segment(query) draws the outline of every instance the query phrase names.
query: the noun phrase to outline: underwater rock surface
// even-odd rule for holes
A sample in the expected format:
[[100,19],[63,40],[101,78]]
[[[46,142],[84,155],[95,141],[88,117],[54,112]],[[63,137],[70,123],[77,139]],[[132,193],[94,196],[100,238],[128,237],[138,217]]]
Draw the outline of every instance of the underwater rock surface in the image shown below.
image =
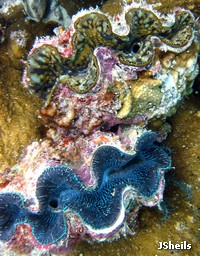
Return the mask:
[[[166,187],[164,199],[170,197],[178,213],[173,214],[166,223],[159,221],[160,215],[153,209],[149,210],[145,208],[139,215],[140,227],[137,231],[137,213],[141,205],[154,206],[161,202],[161,197],[147,203],[134,193],[126,197],[129,214],[124,219],[124,227],[106,237],[91,232],[88,238],[88,231],[80,218],[81,214],[78,207],[79,217],[72,211],[67,213],[67,224],[63,222],[62,214],[65,205],[60,212],[59,219],[62,227],[67,227],[66,231],[71,232],[67,239],[62,238],[59,244],[44,245],[45,243],[40,233],[40,221],[36,222],[37,218],[43,221],[43,217],[57,216],[57,201],[51,200],[55,215],[48,215],[37,196],[37,184],[42,184],[49,172],[43,170],[56,170],[57,166],[70,166],[75,176],[86,189],[95,190],[96,180],[90,167],[92,156],[99,148],[106,147],[117,148],[129,155],[134,156],[135,143],[140,136],[146,133],[147,123],[160,117],[165,118],[171,115],[176,111],[178,102],[185,96],[191,93],[194,78],[197,74],[197,58],[198,46],[194,32],[188,45],[179,52],[165,51],[158,42],[154,34],[150,36],[154,44],[154,53],[147,54],[149,50],[148,45],[144,44],[148,59],[153,57],[153,61],[146,66],[130,66],[121,62],[123,56],[129,59],[135,56],[138,64],[141,57],[140,44],[132,45],[132,57],[125,47],[115,50],[113,45],[102,45],[102,38],[98,40],[86,50],[91,53],[88,59],[88,66],[78,69],[79,61],[71,60],[69,56],[83,56],[80,48],[74,50],[72,37],[80,42],[82,35],[75,33],[73,29],[69,33],[61,27],[56,30],[56,36],[41,38],[37,39],[28,57],[29,64],[33,64],[34,68],[45,59],[51,62],[49,69],[45,69],[45,65],[37,72],[45,74],[45,82],[47,86],[52,82],[56,84],[55,88],[43,92],[43,97],[47,95],[47,100],[38,112],[45,125],[44,133],[40,134],[40,124],[36,118],[41,100],[28,94],[23,88],[18,86],[23,65],[18,59],[24,59],[28,48],[23,46],[23,41],[31,48],[29,24],[29,20],[23,32],[23,24],[19,29],[12,30],[9,21],[4,43],[1,46],[2,63],[6,63],[6,67],[13,66],[13,82],[17,77],[15,87],[11,81],[9,68],[3,71],[2,84],[8,84],[8,90],[2,89],[2,107],[7,102],[6,112],[2,113],[2,136],[4,140],[8,125],[4,120],[12,121],[14,115],[7,115],[18,99],[23,110],[20,115],[16,110],[16,121],[12,128],[14,137],[8,135],[7,143],[8,153],[2,150],[2,165],[0,178],[2,191],[5,195],[4,202],[9,198],[9,202],[13,201],[15,207],[11,204],[4,209],[7,213],[8,221],[10,209],[15,209],[16,215],[10,215],[10,218],[16,217],[17,221],[9,230],[15,232],[9,241],[0,245],[4,254],[12,254],[9,250],[19,255],[26,254],[30,255],[46,253],[61,254],[66,254],[82,239],[89,241],[103,240],[110,241],[124,235],[138,233],[135,237],[110,243],[93,244],[92,254],[107,255],[144,255],[146,246],[152,254],[158,254],[157,245],[159,239],[166,239],[180,242],[181,237],[193,244],[192,253],[198,252],[197,233],[197,208],[198,201],[195,191],[192,200],[189,196],[189,189],[195,190],[198,186],[197,180],[198,176],[197,154],[198,142],[193,151],[189,150],[189,155],[184,155],[184,159],[180,157],[183,151],[179,150],[177,158],[183,161],[176,161],[176,154],[174,159],[178,177],[174,185]],[[179,29],[184,24],[189,29],[191,23],[181,18],[180,27],[172,25],[179,15],[169,14],[175,19],[166,25],[167,18],[156,12],[153,8],[142,1],[143,8],[148,10],[143,13],[148,16],[152,13],[164,22],[164,28]],[[198,131],[197,125],[198,112],[188,104],[190,111],[185,109],[181,112],[184,117],[191,116],[189,124],[193,124],[189,129]],[[5,169],[4,166],[11,167],[16,161],[21,145],[42,136],[42,140],[29,145],[15,166]],[[74,84],[75,88],[80,82],[97,84],[87,92],[81,93],[72,90]],[[81,254],[91,255],[87,244],[81,243],[75,251],[68,255]],[[104,12],[97,10],[98,15],[95,19],[101,16],[106,25],[107,17],[112,21],[112,28],[121,14],[115,20]],[[73,22],[77,24],[76,31],[87,19],[87,13],[82,12],[84,18],[74,17]],[[30,81],[27,74],[31,75],[33,69],[27,70],[24,75],[23,83],[28,86]],[[91,42],[96,35],[86,24],[84,34],[92,33]],[[25,126],[27,131],[22,136],[20,121],[27,120]],[[158,140],[162,141],[166,135],[162,127],[158,134]],[[189,168],[187,174],[182,172],[177,166],[184,166],[184,161]],[[175,12],[194,16],[189,12],[178,8]],[[15,133],[19,138],[12,150],[9,143],[14,143]],[[121,28],[120,24],[128,24],[120,20],[119,30],[113,31],[115,37]],[[48,81],[53,73],[61,78]],[[105,175],[103,184],[110,184],[109,177]],[[135,195],[137,203],[133,205],[128,204]],[[138,14],[139,4],[136,0],[134,5]],[[163,195],[164,183],[159,191],[158,195]],[[180,135],[179,129],[187,134],[182,125],[176,132]],[[181,140],[176,139],[176,143],[182,149]],[[34,34],[41,36],[42,24],[40,29]],[[58,224],[55,228],[59,237],[60,230]],[[5,49],[11,54],[8,61]],[[69,70],[67,74],[62,72],[67,66]],[[4,210],[2,224],[6,223]],[[45,232],[51,232],[47,223]],[[12,104],[13,95],[11,87],[16,93]],[[25,22],[22,14],[20,25]],[[184,190],[188,193],[188,197],[184,198]],[[171,211],[166,208],[166,216]],[[183,122],[186,128],[187,117]],[[61,189],[65,198],[66,191]],[[122,3],[120,12],[124,12]],[[34,114],[27,115],[27,110]],[[111,175],[117,176],[115,170]],[[187,135],[188,141],[193,138]],[[160,8],[160,12],[168,12]],[[8,34],[12,40],[8,42]],[[96,79],[90,81],[91,76]],[[176,122],[176,115],[172,125]],[[197,134],[192,133],[195,139]],[[146,37],[143,33],[142,40]],[[150,244],[145,244],[150,239]],[[91,14],[97,11],[91,10]],[[166,72],[169,76],[163,76]],[[15,156],[10,158],[9,154]],[[19,197],[18,193],[24,195]]]
[[[32,140],[40,138],[40,131],[41,123],[37,116],[36,109],[40,107],[41,101],[35,97],[31,97],[31,96],[20,84],[21,82],[22,68],[20,73],[20,65],[22,66],[22,64],[18,58],[22,58],[24,50],[19,50],[19,48],[14,42],[10,42],[8,47],[1,46],[0,49],[0,96],[0,138],[1,136],[0,145],[0,188],[2,184],[2,176],[5,169],[15,164],[17,159],[24,149]],[[9,58],[7,57],[9,52]]]

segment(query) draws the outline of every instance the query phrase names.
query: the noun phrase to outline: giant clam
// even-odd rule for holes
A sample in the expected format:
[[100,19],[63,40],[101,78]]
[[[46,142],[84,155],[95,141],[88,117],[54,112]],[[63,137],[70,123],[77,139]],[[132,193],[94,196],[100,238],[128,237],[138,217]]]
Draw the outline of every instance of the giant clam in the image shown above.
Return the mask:
[[[130,30],[122,35],[115,32],[114,27],[118,26],[107,14],[99,11],[90,11],[77,16],[71,26],[72,36],[71,43],[72,53],[67,56],[63,56],[55,46],[45,44],[32,50],[28,58],[28,62],[27,73],[30,80],[29,85],[30,90],[41,96],[48,95],[50,90],[59,82],[65,84],[73,91],[79,94],[83,94],[88,92],[95,86],[98,79],[100,69],[97,58],[94,53],[95,48],[102,46],[109,48],[115,53],[121,63],[130,66],[150,68],[154,59],[156,49],[178,53],[185,51],[192,43],[194,38],[195,25],[194,18],[190,11],[184,10],[179,8],[174,11],[173,15],[164,17],[157,12],[143,8],[131,8],[123,12],[120,17],[124,17],[126,24]],[[135,44],[139,45],[135,53],[131,47]],[[173,16],[173,22],[170,20]],[[45,55],[45,58],[40,58]],[[54,68],[55,72],[52,71]]]
[[157,136],[155,132],[145,132],[138,140],[135,147],[135,154],[131,155],[124,152],[113,146],[100,146],[94,153],[91,165],[92,170],[96,178],[96,186],[89,189],[84,186],[72,169],[66,166],[57,166],[46,168],[37,181],[36,195],[39,202],[40,208],[38,212],[32,212],[24,206],[24,201],[23,196],[14,192],[9,192],[0,194],[0,240],[7,241],[13,236],[17,225],[27,223],[32,226],[32,231],[37,241],[42,245],[53,244],[70,233],[67,226],[67,222],[73,222],[73,218],[68,217],[68,212],[71,212],[78,216],[85,227],[93,234],[105,236],[114,232],[120,228],[125,220],[125,216],[128,212],[127,208],[132,201],[132,208],[138,208],[138,205],[155,206],[161,202],[165,183],[164,176],[166,171],[170,169],[171,165],[171,158],[168,150],[161,147],[156,144]]

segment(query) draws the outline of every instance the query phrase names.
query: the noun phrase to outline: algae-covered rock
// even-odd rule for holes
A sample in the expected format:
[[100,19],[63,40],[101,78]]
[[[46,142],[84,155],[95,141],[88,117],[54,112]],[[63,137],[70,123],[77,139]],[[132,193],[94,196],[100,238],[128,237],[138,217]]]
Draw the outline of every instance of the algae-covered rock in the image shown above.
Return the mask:
[[6,18],[8,23],[4,41],[0,46],[0,121],[0,134],[1,138],[0,145],[0,161],[1,171],[3,172],[5,168],[12,166],[16,161],[21,153],[24,151],[24,147],[28,145],[33,139],[39,139],[41,136],[41,125],[40,121],[37,117],[37,110],[42,101],[32,95],[22,86],[21,81],[24,66],[23,61],[25,61],[28,48],[32,37],[30,25],[24,23],[24,16],[17,7],[16,16],[12,14]]
[[[190,0],[186,1],[180,0],[175,1],[171,0],[167,1],[168,0],[162,0],[158,1],[152,0],[147,0],[142,2],[142,5],[145,6],[146,3],[153,4],[155,9],[156,9],[165,13],[169,12],[172,9],[176,7],[182,7],[187,9],[193,12],[196,16],[197,17],[199,16],[200,4],[200,2],[197,0]],[[123,2],[125,1],[119,0],[107,0],[103,6],[103,8],[102,6],[103,11],[108,12],[112,15],[114,15],[121,12],[121,11],[123,7]],[[133,1],[131,0],[126,0],[127,3],[131,3]],[[141,1],[139,0],[135,0],[135,2],[140,3],[141,3]]]
[[0,48],[1,55],[0,59],[1,63],[0,72],[1,73],[0,78],[1,79],[0,86],[0,128],[1,126],[0,133],[1,138],[0,143],[0,164],[2,172],[6,168],[13,165],[19,157],[19,154],[23,152],[25,146],[26,146],[34,139],[40,138],[40,128],[41,124],[37,117],[37,109],[40,104],[39,100],[28,93],[22,86],[20,82],[22,72],[14,67],[12,66],[6,66],[4,60],[3,62],[3,57],[7,57],[1,52]]

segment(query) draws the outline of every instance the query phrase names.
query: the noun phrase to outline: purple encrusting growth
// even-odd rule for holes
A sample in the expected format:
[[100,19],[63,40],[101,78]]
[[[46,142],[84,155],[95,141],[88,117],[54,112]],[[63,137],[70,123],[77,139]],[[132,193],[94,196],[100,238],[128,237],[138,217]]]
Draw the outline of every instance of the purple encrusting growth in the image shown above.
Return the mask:
[[100,71],[102,75],[103,76],[107,78],[110,83],[112,80],[112,70],[113,66],[117,63],[118,59],[117,58],[108,48],[104,47],[99,47],[98,49],[97,47],[97,51],[96,55],[99,62],[100,63],[101,71]]
[[[73,170],[66,166],[60,165],[46,168],[37,181],[36,195],[39,202],[40,208],[38,212],[32,212],[24,207],[23,197],[15,192],[0,194],[0,240],[7,241],[11,238],[15,231],[17,225],[25,222],[31,224],[33,234],[38,242],[44,245],[53,244],[69,234],[65,216],[69,210],[79,216],[84,225],[93,233],[107,235],[115,230],[119,229],[124,220],[127,205],[132,201],[137,204],[143,201],[147,203],[152,207],[160,202],[154,198],[160,197],[162,201],[162,196],[158,196],[164,189],[164,175],[165,171],[170,169],[171,165],[171,160],[168,151],[156,144],[157,136],[155,132],[145,132],[138,140],[135,147],[136,153],[132,155],[124,152],[113,146],[101,146],[95,152],[92,160],[91,167],[96,179],[96,186],[89,189],[81,182]],[[130,194],[129,199],[125,199],[128,192]]]
[[118,57],[114,54],[114,52],[109,49],[105,47],[99,47],[97,48],[96,48],[95,52],[97,59],[99,62],[101,77],[101,79],[107,79],[108,82],[113,82],[116,78],[124,80],[132,79],[136,79],[137,77],[138,72],[143,70],[146,68],[142,67],[136,67],[125,65],[120,62]]

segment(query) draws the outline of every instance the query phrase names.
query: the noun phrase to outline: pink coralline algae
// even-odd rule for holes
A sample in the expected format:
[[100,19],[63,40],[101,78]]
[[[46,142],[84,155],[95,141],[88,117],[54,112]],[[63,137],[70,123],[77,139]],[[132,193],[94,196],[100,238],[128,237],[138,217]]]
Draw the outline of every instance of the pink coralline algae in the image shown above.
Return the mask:
[[[191,12],[177,7],[172,14],[165,16],[152,9],[151,5],[134,3],[125,5],[122,12],[114,17],[97,9],[82,11],[74,16],[68,30],[57,28],[53,37],[37,38],[28,56],[23,78],[24,85],[32,92],[46,101],[39,111],[39,116],[43,120],[45,128],[44,138],[28,146],[16,165],[5,171],[5,181],[0,194],[0,239],[6,248],[19,254],[24,253],[28,254],[48,252],[58,254],[66,254],[79,240],[98,241],[112,240],[135,232],[129,227],[134,223],[141,206],[159,206],[163,199],[163,193],[165,186],[165,174],[171,167],[170,151],[159,144],[166,134],[157,134],[147,130],[145,126],[150,120],[171,115],[176,111],[177,103],[192,91],[192,85],[198,69],[197,60],[198,47],[195,32],[195,20]],[[25,242],[26,248],[22,249]]]

